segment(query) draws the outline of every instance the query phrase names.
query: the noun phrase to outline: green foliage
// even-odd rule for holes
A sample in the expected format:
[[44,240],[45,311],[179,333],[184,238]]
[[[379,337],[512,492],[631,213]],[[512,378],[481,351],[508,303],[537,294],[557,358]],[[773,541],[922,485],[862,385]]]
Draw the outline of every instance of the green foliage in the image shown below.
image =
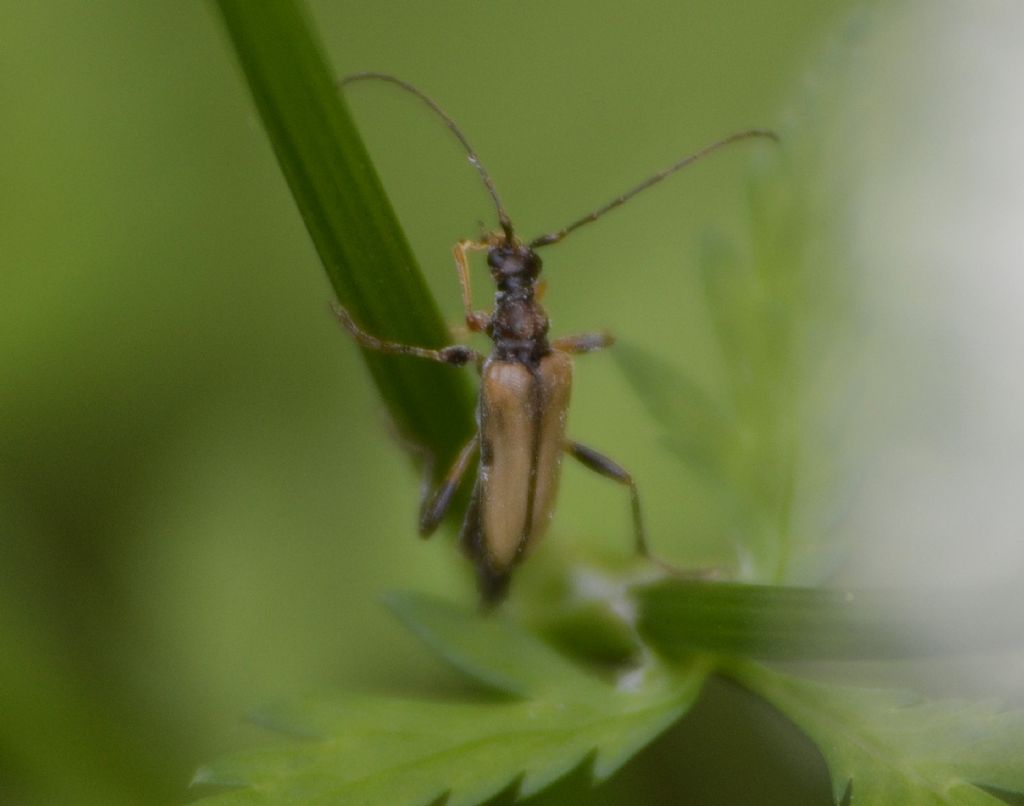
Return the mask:
[[[261,724],[297,738],[288,744],[233,755],[199,771],[195,783],[232,787],[203,801],[214,803],[429,803],[450,792],[449,804],[478,804],[516,781],[521,797],[536,793],[593,756],[593,777],[603,780],[690,708],[706,676],[707,662],[688,661],[670,671],[651,662],[621,677],[617,685],[603,681],[552,650],[505,615],[483,615],[424,596],[402,594],[389,600],[394,613],[435,653],[487,692],[487,696],[451,700],[355,695],[287,704],[258,714]],[[844,687],[786,676],[752,663],[722,660],[719,669],[774,705],[820,746],[832,773],[836,803],[842,802],[848,783],[854,782],[854,803],[997,803],[979,785],[1010,792],[1024,792],[1024,714],[1000,712],[993,704],[956,701],[925,702],[908,692]],[[770,592],[763,588],[750,598],[778,608],[782,598],[791,597],[789,610],[807,618],[824,600],[824,594],[781,589]],[[719,625],[713,610],[722,586],[702,586],[710,607],[693,596],[689,600],[709,627]],[[786,636],[770,631],[762,646],[778,641],[783,653],[790,648]],[[817,654],[824,658],[836,647],[825,645]],[[839,656],[848,649],[839,641]]]
[[450,792],[447,804],[472,805],[496,794],[516,780],[522,797],[535,793],[589,759],[596,779],[604,779],[691,707],[705,674],[699,666],[687,666],[668,675],[656,666],[616,683],[605,682],[571,663],[500,614],[485,618],[478,613],[421,596],[393,597],[392,606],[401,619],[444,660],[489,691],[490,697],[449,701],[349,695],[330,700],[310,700],[263,712],[259,720],[273,729],[303,737],[291,744],[234,755],[198,772],[195,782],[245,788],[210,797],[208,803],[264,803],[427,804]]
[[[995,803],[979,785],[1015,792],[1024,789],[1024,727],[1020,715],[960,702],[920,703],[904,693],[840,687],[787,677],[735,658],[831,659],[909,656],[1003,644],[1015,630],[975,631],[977,622],[999,622],[1002,604],[962,608],[963,600],[939,594],[900,599],[887,593],[669,581],[637,585],[618,609],[588,602],[548,622],[547,635],[615,671],[611,682],[560,655],[505,614],[482,614],[420,596],[393,596],[391,609],[432,651],[476,685],[471,697],[439,699],[347,694],[286,704],[260,713],[259,722],[297,740],[224,758],[200,770],[196,783],[228,788],[207,798],[210,803],[427,803],[474,804],[514,786],[521,797],[536,793],[590,759],[595,779],[603,780],[690,708],[711,668],[717,667],[776,706],[819,745],[830,767],[838,803],[852,782],[855,803]],[[629,344],[615,355],[676,456],[707,482],[745,563],[742,575],[765,581],[823,578],[830,495],[838,470],[814,447],[822,431],[836,433],[817,392],[837,387],[827,368],[843,363],[843,326],[848,304],[835,263],[822,267],[817,188],[791,171],[787,160],[812,157],[798,137],[788,140],[786,153],[765,158],[751,173],[749,235],[736,244],[716,233],[705,238],[700,260],[702,287],[720,359],[720,378],[704,387],[678,368]],[[261,4],[219,0],[219,6],[284,171],[339,297],[369,330],[407,342],[439,344],[444,330],[300,11],[290,2]],[[383,397],[404,429],[445,456],[468,431],[468,398],[456,383],[442,389],[434,379],[451,376],[413,362],[367,357]],[[962,618],[951,639],[936,645],[913,614],[939,610]],[[449,427],[453,409],[462,419]]]
[[879,589],[809,588],[721,583],[699,583],[668,579],[633,589],[638,606],[637,627],[640,634],[659,654],[682,659],[697,651],[780,660],[899,659],[999,650],[1018,645],[1024,628],[1018,592],[1010,587],[977,590],[923,590],[900,592]]
[[706,235],[699,256],[703,293],[720,358],[721,379],[714,390],[702,387],[677,366],[632,344],[620,344],[614,354],[619,366],[660,428],[663,442],[670,451],[699,477],[715,500],[726,530],[737,537],[745,565],[744,575],[762,581],[819,580],[821,539],[804,546],[799,541],[822,531],[825,519],[819,516],[805,517],[811,503],[828,499],[829,459],[809,448],[816,425],[810,416],[815,379],[832,354],[842,330],[843,307],[834,303],[837,266],[810,272],[808,264],[815,240],[806,218],[808,191],[787,165],[795,150],[805,160],[798,143],[785,142],[786,154],[764,154],[751,174],[749,235],[743,249],[716,232]]
[[728,674],[776,706],[820,747],[832,776],[834,801],[841,804],[848,788],[853,788],[850,804],[971,804],[992,806],[1003,802],[980,787],[1024,795],[1024,711],[1005,712],[991,703],[956,700],[926,701],[907,691],[845,687],[802,680],[751,664],[734,664]]
[[699,383],[681,366],[632,344],[620,344],[613,352],[619,367],[661,430],[662,443],[701,481],[719,514],[723,532],[734,538],[740,555],[740,578],[763,582],[816,584],[834,568],[840,549],[832,527],[857,478],[858,426],[853,415],[859,402],[856,338],[859,299],[843,242],[841,193],[823,145],[850,56],[864,35],[865,23],[859,17],[826,49],[814,78],[784,119],[780,147],[759,149],[749,171],[746,227],[737,234],[709,231],[702,238],[696,257],[703,300],[717,354],[716,377]]
[[[587,760],[597,781],[607,777],[687,711],[696,699],[712,662],[676,648],[678,666],[666,667],[649,660],[608,682],[563,657],[504,614],[486,615],[421,595],[391,596],[390,608],[433,652],[481,689],[460,699],[348,694],[284,704],[257,714],[258,723],[294,738],[288,743],[235,754],[200,770],[194,783],[230,788],[203,800],[212,803],[429,803],[449,793],[449,804],[480,803],[515,783],[520,797],[534,795]],[[821,748],[832,774],[836,804],[853,782],[855,804],[998,803],[978,785],[1009,792],[1024,791],[1024,714],[1001,711],[991,703],[927,702],[907,692],[823,684],[783,675],[756,664],[723,658],[714,666],[778,708]],[[735,631],[721,618],[738,599],[783,613],[757,642],[738,646],[775,657],[847,657],[853,649],[877,649],[864,641],[836,639],[812,649],[806,639],[795,643],[786,625],[809,626],[812,636],[835,635],[863,625],[849,614],[829,613],[816,624],[814,613],[847,597],[797,589],[696,585],[685,600],[695,610],[688,624],[702,623],[705,636],[718,629],[717,648],[737,647]],[[643,601],[664,585],[638,588],[641,633],[670,634],[671,611],[644,612]],[[884,646],[894,656],[899,655],[894,642]]]

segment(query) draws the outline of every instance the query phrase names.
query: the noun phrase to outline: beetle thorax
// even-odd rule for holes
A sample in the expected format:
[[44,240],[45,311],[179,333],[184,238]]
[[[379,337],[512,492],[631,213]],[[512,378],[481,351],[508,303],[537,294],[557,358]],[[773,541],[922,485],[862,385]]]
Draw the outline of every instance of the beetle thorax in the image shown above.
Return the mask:
[[519,244],[502,243],[491,248],[488,254],[488,264],[498,289],[495,298],[495,306],[488,332],[494,343],[494,356],[500,360],[517,361],[534,364],[551,351],[547,341],[548,321],[546,313],[535,297],[535,284],[542,265],[541,260],[531,248]]

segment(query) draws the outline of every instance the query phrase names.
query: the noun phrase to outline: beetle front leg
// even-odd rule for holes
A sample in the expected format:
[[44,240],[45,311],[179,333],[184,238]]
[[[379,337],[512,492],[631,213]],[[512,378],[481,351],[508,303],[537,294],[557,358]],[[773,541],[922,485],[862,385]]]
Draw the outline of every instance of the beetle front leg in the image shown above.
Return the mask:
[[572,354],[588,353],[607,348],[614,344],[614,337],[606,332],[592,332],[567,336],[556,339],[552,342],[552,346],[560,351]]
[[477,451],[479,444],[479,436],[474,436],[464,447],[460,452],[442,483],[432,495],[425,495],[421,501],[419,530],[422,537],[427,538],[434,532],[447,512],[474,455]]
[[490,322],[490,317],[487,313],[480,311],[475,311],[473,307],[467,252],[480,250],[488,248],[489,244],[486,240],[474,241],[464,240],[458,242],[453,249],[453,253],[459,277],[465,314],[466,324],[472,332],[485,332]]
[[383,340],[368,333],[357,325],[347,310],[335,301],[332,305],[332,310],[340,322],[359,344],[365,348],[388,354],[412,356],[455,366],[463,366],[471,361],[479,365],[483,359],[482,355],[468,346],[454,345],[438,349],[427,348]]

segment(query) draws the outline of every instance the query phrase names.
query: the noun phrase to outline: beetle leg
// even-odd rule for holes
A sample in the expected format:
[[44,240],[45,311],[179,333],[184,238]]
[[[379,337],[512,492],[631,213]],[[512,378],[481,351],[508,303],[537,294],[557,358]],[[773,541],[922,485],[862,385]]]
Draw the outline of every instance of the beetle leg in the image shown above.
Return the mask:
[[551,343],[554,348],[563,352],[574,354],[592,352],[612,346],[615,338],[608,332],[592,332],[567,336],[556,339]]
[[462,366],[472,361],[479,364],[483,357],[478,352],[467,346],[461,345],[453,345],[438,349],[434,349],[402,344],[380,339],[362,330],[353,320],[347,310],[336,302],[332,304],[332,309],[337,318],[362,347],[389,354],[404,355],[416,357],[457,366]]
[[474,436],[461,450],[441,485],[431,495],[424,495],[421,502],[419,527],[420,535],[425,538],[434,532],[448,510],[470,463],[479,446],[479,436]]
[[488,242],[483,239],[479,241],[464,240],[459,242],[454,246],[453,251],[461,288],[467,326],[474,332],[485,332],[490,321],[490,317],[486,312],[476,311],[473,308],[467,252],[480,250],[488,248]]
[[[454,325],[449,325],[449,330],[454,338],[466,338],[472,335],[468,327],[464,324],[456,324]],[[482,371],[484,363],[487,357],[485,353],[476,352],[472,358],[478,371]]]
[[630,474],[623,468],[607,457],[594,450],[574,441],[565,441],[565,451],[582,464],[592,470],[629,488],[636,549],[638,553],[647,558],[652,557],[646,542],[638,491],[635,482]]
[[651,553],[646,540],[637,486],[631,475],[623,468],[609,458],[592,449],[573,441],[566,441],[564,450],[586,467],[629,488],[636,549],[637,553],[672,574],[689,578],[706,579],[719,577],[721,573],[716,569],[682,569],[662,560]]
[[[662,564],[653,557],[647,544],[637,486],[630,473],[609,458],[598,452],[577,442],[569,441],[565,442],[565,450],[581,464],[605,477],[629,487],[636,552],[646,558]],[[588,336],[601,334],[584,334],[581,338]]]

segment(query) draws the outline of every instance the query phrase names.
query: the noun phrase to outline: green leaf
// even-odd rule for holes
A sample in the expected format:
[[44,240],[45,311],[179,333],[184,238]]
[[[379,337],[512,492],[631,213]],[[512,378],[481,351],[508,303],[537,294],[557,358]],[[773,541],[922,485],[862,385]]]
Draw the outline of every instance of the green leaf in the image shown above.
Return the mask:
[[[246,0],[216,0],[218,8],[282,170],[339,301],[365,330],[380,337],[414,345],[437,346],[450,342],[450,336],[336,86],[336,80],[311,29],[309,14],[296,0],[253,2]],[[363,350],[364,359],[400,433],[436,454],[440,473],[473,432],[472,401],[468,382],[457,369],[410,358],[397,358]],[[339,343],[350,338],[339,329]]]
[[765,698],[801,728],[820,748],[831,772],[835,802],[842,803],[848,788],[852,788],[851,804],[898,804],[908,806],[931,804],[971,804],[995,806],[1004,802],[979,787],[1024,795],[1024,711],[1002,712],[994,704],[949,700],[928,702],[906,691],[854,688],[828,685],[786,676],[757,665],[744,663],[732,666],[727,673],[750,690]]
[[467,627],[467,611],[463,607],[419,594],[399,593],[387,596],[387,603],[404,625],[450,665],[474,680],[501,693],[524,698],[554,693],[561,697],[592,696],[605,689],[604,683],[581,672],[579,668],[530,634],[518,628],[508,616],[500,612],[474,618]]
[[1020,647],[1024,640],[1024,612],[1019,591],[1011,587],[961,591],[943,590],[898,591],[875,589],[811,588],[696,582],[667,579],[632,589],[638,606],[637,629],[650,646],[666,657],[683,658],[697,651],[768,659],[807,660],[889,659],[924,657]]
[[665,444],[683,461],[696,471],[705,474],[710,474],[720,481],[723,473],[722,459],[730,441],[729,432],[734,427],[727,412],[678,368],[640,346],[620,340],[612,353],[621,371],[636,390],[648,411],[663,430],[662,434]]
[[[701,240],[697,261],[708,311],[730,381],[738,384],[741,380],[750,380],[752,375],[750,345],[757,342],[759,334],[757,324],[762,304],[761,290],[751,266],[741,259],[733,243],[718,233],[706,232]],[[740,390],[732,389],[734,395]]]
[[668,676],[655,666],[624,677],[618,684],[603,681],[571,663],[503,615],[487,616],[424,596],[392,596],[391,605],[409,627],[454,668],[504,696],[458,701],[344,695],[332,700],[305,700],[263,712],[260,721],[279,731],[302,737],[293,743],[237,754],[199,770],[195,783],[238,787],[205,800],[211,803],[263,803],[428,804],[449,792],[449,806],[479,803],[517,781],[521,797],[536,793],[591,758],[595,779],[605,779],[692,706],[705,677],[704,667],[694,665]]

